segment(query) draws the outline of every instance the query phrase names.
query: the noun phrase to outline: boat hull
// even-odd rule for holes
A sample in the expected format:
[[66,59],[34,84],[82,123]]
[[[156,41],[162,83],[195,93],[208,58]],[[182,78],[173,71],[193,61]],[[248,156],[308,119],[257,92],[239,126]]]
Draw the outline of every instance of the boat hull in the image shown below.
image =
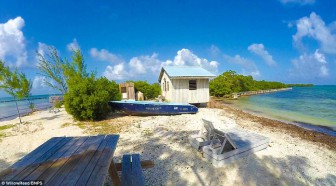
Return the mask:
[[113,110],[118,110],[127,114],[136,115],[169,115],[190,114],[194,114],[198,112],[198,108],[196,106],[188,104],[165,103],[156,102],[134,101],[110,101],[109,104]]

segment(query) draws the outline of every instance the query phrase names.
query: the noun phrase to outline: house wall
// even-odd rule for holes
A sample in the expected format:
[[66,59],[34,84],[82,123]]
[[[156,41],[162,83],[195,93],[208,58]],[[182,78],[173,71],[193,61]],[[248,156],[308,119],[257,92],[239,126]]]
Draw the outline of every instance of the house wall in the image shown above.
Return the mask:
[[[165,98],[166,100],[171,101],[172,101],[173,87],[171,81],[169,77],[166,73],[165,71],[161,79],[161,90],[162,94]],[[166,89],[164,89],[164,86],[166,86]],[[165,79],[166,81],[166,82],[164,81]],[[168,83],[168,87],[167,85]]]
[[[202,79],[170,79],[168,75],[167,75],[165,71],[161,79],[161,88],[162,94],[165,98],[167,100],[171,102],[184,103],[204,103],[209,102],[209,80],[208,78]],[[189,80],[196,80],[197,88],[196,90],[189,90]],[[166,86],[166,89],[163,87]],[[167,86],[168,83],[168,88]]]
[[189,80],[192,80],[190,79],[171,79],[172,83],[173,89],[171,97],[171,101],[173,102],[186,103],[205,103],[209,101],[209,79],[196,79],[197,89],[195,90],[189,90]]

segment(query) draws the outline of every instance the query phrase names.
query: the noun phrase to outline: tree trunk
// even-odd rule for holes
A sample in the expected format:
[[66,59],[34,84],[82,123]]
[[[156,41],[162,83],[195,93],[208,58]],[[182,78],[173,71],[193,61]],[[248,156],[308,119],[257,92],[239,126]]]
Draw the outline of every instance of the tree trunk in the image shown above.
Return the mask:
[[17,100],[15,100],[16,105],[18,114],[19,116],[20,124],[22,124],[22,123],[19,110],[18,107]]

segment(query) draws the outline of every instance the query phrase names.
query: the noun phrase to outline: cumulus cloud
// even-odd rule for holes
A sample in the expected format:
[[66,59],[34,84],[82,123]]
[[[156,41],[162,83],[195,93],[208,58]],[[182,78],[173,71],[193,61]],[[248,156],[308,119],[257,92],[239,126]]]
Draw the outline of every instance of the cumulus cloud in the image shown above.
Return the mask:
[[34,89],[44,87],[46,87],[45,83],[44,83],[46,78],[43,76],[35,76],[33,82],[32,86]]
[[121,62],[116,65],[108,65],[102,75],[111,80],[120,80],[129,78],[134,77],[140,75],[153,74],[158,75],[160,71],[162,66],[200,66],[213,72],[217,72],[217,70],[219,63],[216,61],[210,61],[204,58],[200,58],[188,49],[183,49],[179,50],[173,60],[160,60],[158,54],[154,53],[151,55],[144,55],[133,57],[130,59],[128,63],[124,61],[118,56],[104,49],[98,50],[94,48],[90,50],[90,55],[94,58],[103,61],[108,61],[112,63]]
[[96,59],[101,61],[105,61],[113,63],[122,63],[124,62],[122,58],[114,54],[109,52],[108,50],[104,49],[99,50],[96,48],[91,48],[90,51],[91,58],[92,57]]
[[160,60],[158,59],[158,55],[159,54],[155,53],[151,55],[145,55],[137,57],[133,57],[130,61],[129,64],[130,70],[132,73],[133,74],[144,74],[148,72],[148,70],[152,73],[159,73],[159,72],[161,68],[164,63]]
[[5,60],[9,65],[13,65],[19,67],[27,64],[27,54],[25,42],[25,38],[21,29],[23,28],[25,23],[23,19],[20,17],[16,17],[15,19],[11,19],[9,20],[5,23],[0,23],[0,59]]
[[201,58],[196,55],[191,51],[188,49],[184,49],[179,50],[173,61],[167,60],[165,64],[167,65],[182,66],[200,66],[212,72],[213,72],[217,73],[219,64],[217,61],[210,61],[204,58]]
[[236,64],[242,67],[242,69],[240,73],[244,75],[250,75],[256,78],[260,76],[260,72],[257,67],[255,63],[251,60],[240,56],[240,55],[231,56],[224,54],[223,53],[223,58],[230,63]]
[[265,48],[263,44],[253,44],[248,47],[248,49],[249,51],[259,56],[265,61],[267,65],[272,66],[276,66],[277,63],[274,61],[272,55],[270,55],[268,51]]
[[315,0],[278,0],[283,4],[292,4],[307,5],[311,5],[315,3]]
[[113,66],[108,65],[103,73],[103,77],[104,75],[107,79],[112,80],[119,80],[126,79],[128,76],[128,74],[125,69],[124,64],[125,63],[121,63]]
[[301,50],[304,50],[303,38],[310,38],[316,40],[319,44],[321,48],[321,52],[322,51],[328,54],[336,54],[336,36],[335,31],[336,30],[332,29],[332,25],[336,23],[335,22],[331,24],[331,26],[330,27],[326,26],[324,21],[322,20],[320,16],[313,12],[312,12],[309,17],[304,17],[298,20],[296,24],[297,31],[295,35],[291,36],[293,37],[293,42],[296,47]]
[[292,77],[300,78],[306,80],[310,80],[323,77],[328,77],[329,75],[329,70],[327,67],[327,62],[324,54],[322,53],[318,50],[317,50],[312,54],[303,54],[301,55],[297,58],[292,60],[292,63],[293,67],[290,71]]
[[74,38],[72,42],[68,44],[67,45],[67,50],[70,51],[81,49],[80,48],[76,38]]

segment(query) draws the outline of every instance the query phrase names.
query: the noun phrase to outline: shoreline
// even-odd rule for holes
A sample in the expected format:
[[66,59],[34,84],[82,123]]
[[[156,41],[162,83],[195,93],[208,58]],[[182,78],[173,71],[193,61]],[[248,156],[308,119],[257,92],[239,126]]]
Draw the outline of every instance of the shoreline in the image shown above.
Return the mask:
[[[313,131],[336,137],[336,132],[332,127],[320,125],[317,125],[310,123],[299,121],[288,121],[275,118],[270,116],[263,112],[260,112],[247,109],[243,109],[232,105],[230,103],[230,106],[234,108],[242,111],[249,114],[256,116],[273,120],[291,125],[294,125],[304,129]],[[226,104],[228,104],[227,102]]]
[[211,100],[208,105],[209,108],[219,108],[238,116],[237,118],[244,120],[248,120],[251,121],[256,122],[269,129],[277,129],[289,134],[293,137],[298,137],[302,139],[307,141],[320,143],[331,149],[331,150],[336,149],[336,137],[334,136],[298,126],[297,125],[274,119],[272,119],[245,111],[239,108],[237,108],[231,104],[224,101],[217,101]]

